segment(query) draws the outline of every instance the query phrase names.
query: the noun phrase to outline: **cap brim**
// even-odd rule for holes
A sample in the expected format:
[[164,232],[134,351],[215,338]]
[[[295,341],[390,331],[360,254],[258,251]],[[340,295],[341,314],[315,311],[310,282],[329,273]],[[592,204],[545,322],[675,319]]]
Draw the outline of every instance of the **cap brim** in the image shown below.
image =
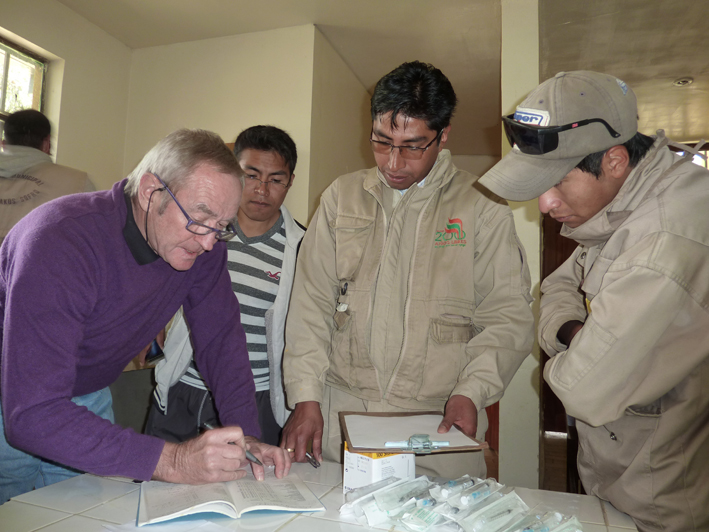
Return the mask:
[[519,150],[513,149],[492,168],[481,177],[479,182],[491,191],[504,199],[515,201],[527,201],[538,197],[561,181],[584,157],[578,157],[563,159],[548,159],[538,156],[522,154]]

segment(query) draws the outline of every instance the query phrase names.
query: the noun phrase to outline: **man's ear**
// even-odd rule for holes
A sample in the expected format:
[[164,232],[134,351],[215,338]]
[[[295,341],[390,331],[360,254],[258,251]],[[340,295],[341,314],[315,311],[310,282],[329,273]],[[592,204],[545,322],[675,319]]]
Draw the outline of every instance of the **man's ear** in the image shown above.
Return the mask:
[[443,149],[448,137],[451,127],[450,123],[449,125],[444,128],[441,134],[438,149],[439,147],[439,152]]
[[41,151],[49,155],[50,155],[51,145],[51,140],[50,136],[46,136],[42,143],[41,150]]
[[157,180],[153,174],[146,172],[141,177],[138,185],[137,196],[138,202],[141,208],[144,212],[148,210],[148,206],[152,192],[162,186]]
[[617,179],[626,177],[630,170],[629,165],[630,164],[628,150],[622,145],[617,145],[607,150],[602,162],[606,174],[611,177]]

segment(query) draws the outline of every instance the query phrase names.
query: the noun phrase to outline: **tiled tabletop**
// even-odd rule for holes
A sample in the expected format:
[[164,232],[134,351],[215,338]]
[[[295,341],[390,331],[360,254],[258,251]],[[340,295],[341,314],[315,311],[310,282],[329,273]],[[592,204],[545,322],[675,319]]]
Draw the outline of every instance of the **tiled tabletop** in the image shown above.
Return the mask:
[[[140,485],[126,479],[98,477],[86,474],[14,498],[0,507],[0,530],[11,532],[107,532],[103,524],[122,525],[136,521]],[[326,511],[300,514],[275,512],[248,514],[236,520],[211,514],[195,515],[194,519],[207,519],[234,531],[291,532],[361,532],[368,529],[351,519],[341,518],[338,509],[343,504],[342,483],[342,465],[324,462],[318,470],[307,464],[294,464],[291,473],[299,476],[326,507]],[[585,532],[627,532],[636,530],[634,523],[628,516],[617,511],[609,504],[594,497],[522,488],[514,489],[530,508],[558,511],[568,515],[576,515],[582,523]],[[387,525],[379,530],[399,531],[403,528]],[[141,529],[149,532],[150,526]]]

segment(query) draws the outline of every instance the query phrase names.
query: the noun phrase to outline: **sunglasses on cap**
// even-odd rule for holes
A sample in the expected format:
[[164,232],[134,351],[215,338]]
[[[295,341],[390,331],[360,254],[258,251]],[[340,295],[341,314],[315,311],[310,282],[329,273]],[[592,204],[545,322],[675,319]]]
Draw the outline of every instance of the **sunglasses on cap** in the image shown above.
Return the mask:
[[560,126],[538,126],[526,124],[519,122],[514,119],[514,114],[502,117],[504,127],[507,138],[511,146],[517,145],[518,148],[522,153],[530,155],[542,155],[553,151],[558,147],[559,133],[565,131],[578,128],[593,123],[602,123],[606,128],[611,136],[615,138],[620,137],[620,133],[616,132],[604,119],[596,118],[583,120]]

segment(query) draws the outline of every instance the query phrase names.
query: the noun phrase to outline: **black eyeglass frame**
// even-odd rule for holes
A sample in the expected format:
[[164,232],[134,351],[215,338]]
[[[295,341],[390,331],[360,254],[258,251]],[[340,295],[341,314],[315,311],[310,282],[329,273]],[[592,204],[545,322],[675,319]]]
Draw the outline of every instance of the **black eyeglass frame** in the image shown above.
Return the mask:
[[254,183],[257,181],[267,187],[269,187],[272,185],[277,185],[285,190],[289,188],[292,184],[292,180],[293,174],[289,177],[287,184],[281,183],[274,180],[262,181],[257,177],[249,175],[244,172],[244,179],[246,184],[248,182],[253,184],[253,186],[258,186]]
[[598,118],[586,119],[559,126],[538,126],[522,123],[514,119],[514,113],[502,117],[505,133],[511,146],[516,145],[522,153],[530,155],[542,155],[555,150],[558,146],[558,133],[574,129],[593,123],[600,123],[604,125],[608,132],[614,139],[622,136],[608,124],[604,119]]
[[[376,153],[380,153],[384,154],[386,152],[377,152],[374,148],[375,145],[384,146],[388,146],[390,149],[390,154],[395,149],[399,149],[399,152],[402,158],[412,160],[420,160],[425,152],[427,150],[440,138],[445,128],[442,128],[437,134],[427,145],[422,147],[412,146],[400,146],[394,145],[388,142],[372,139],[373,129],[371,130],[369,139],[372,150]],[[418,154],[414,157],[407,156],[407,155]]]
[[[188,222],[185,229],[194,234],[202,236],[213,233],[218,241],[227,241],[233,238],[236,234],[235,228],[233,223],[229,223],[226,230],[217,229],[193,220],[183,207],[181,205],[167,185],[163,181],[158,174],[151,172],[150,173],[155,176],[162,185],[162,189],[157,189],[154,191],[166,190],[170,195],[178,207],[186,218]],[[205,231],[203,232],[197,232],[196,226]]]

